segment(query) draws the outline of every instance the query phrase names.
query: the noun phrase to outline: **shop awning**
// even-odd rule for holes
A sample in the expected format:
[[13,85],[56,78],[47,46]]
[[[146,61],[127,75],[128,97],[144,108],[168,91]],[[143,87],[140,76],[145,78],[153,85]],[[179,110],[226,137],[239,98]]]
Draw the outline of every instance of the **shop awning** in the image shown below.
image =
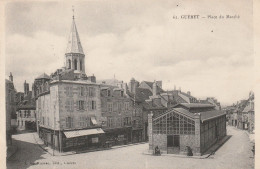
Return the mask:
[[67,138],[71,138],[76,137],[89,135],[100,134],[104,133],[104,132],[101,128],[98,128],[94,129],[81,130],[71,131],[64,131],[64,133],[66,137]]
[[97,122],[95,117],[91,117],[91,122],[94,124],[92,125],[97,125]]

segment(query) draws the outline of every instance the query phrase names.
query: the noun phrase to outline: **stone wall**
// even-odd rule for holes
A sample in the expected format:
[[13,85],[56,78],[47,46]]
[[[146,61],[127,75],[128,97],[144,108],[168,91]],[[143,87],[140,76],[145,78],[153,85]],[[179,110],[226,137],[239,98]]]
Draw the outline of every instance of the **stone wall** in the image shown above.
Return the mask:
[[167,135],[165,134],[153,134],[152,138],[153,140],[152,144],[153,146],[153,151],[157,145],[161,151],[161,153],[167,153]]
[[[102,90],[101,93],[101,109],[103,120],[104,120],[102,126],[107,129],[110,128],[123,127],[124,125],[124,118],[129,118],[130,120],[130,124],[126,124],[127,126],[131,125],[133,108],[131,103],[131,99],[126,97],[125,95],[121,96],[120,91],[113,91],[111,88],[110,90],[110,96],[107,96],[107,90]],[[108,104],[112,104],[112,112],[109,112],[108,108]],[[112,119],[112,122],[113,124],[109,126],[108,123],[108,119]]]
[[215,118],[211,120],[201,123],[201,140],[200,138],[201,144],[201,151],[202,153],[206,151],[219,140],[225,136],[226,136],[226,116],[220,116],[222,117]]
[[180,154],[186,154],[187,151],[186,146],[189,146],[192,150],[193,153],[196,153],[196,148],[195,139],[195,135],[180,135]]
[[[85,128],[89,126],[89,122],[91,117],[95,117],[98,124],[98,125],[102,125],[101,110],[100,92],[100,88],[98,85],[94,84],[90,84],[70,83],[59,83],[58,86],[59,109],[60,127],[62,129],[68,129],[68,127],[66,127],[66,117],[72,117],[73,119],[73,127],[69,129],[76,129]],[[84,109],[80,110],[78,109],[78,105],[77,105],[79,100],[84,101]],[[96,109],[91,109],[91,101],[95,101],[96,103]],[[94,96],[90,96],[89,93],[89,89],[90,87],[94,89]],[[80,125],[81,118],[82,119],[87,119],[89,120],[84,120],[85,124],[84,126]],[[72,94],[68,94],[68,87],[72,90]],[[83,91],[83,95],[80,94],[81,86],[84,90]],[[72,103],[72,108],[71,110],[68,106],[69,101],[71,105]]]

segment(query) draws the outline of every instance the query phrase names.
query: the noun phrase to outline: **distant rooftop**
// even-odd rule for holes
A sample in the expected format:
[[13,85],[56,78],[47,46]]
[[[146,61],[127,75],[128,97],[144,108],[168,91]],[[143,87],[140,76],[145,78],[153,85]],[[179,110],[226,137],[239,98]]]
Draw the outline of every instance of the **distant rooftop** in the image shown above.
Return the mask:
[[44,73],[42,74],[36,78],[37,80],[40,79],[50,79],[50,75],[49,77],[46,73]]

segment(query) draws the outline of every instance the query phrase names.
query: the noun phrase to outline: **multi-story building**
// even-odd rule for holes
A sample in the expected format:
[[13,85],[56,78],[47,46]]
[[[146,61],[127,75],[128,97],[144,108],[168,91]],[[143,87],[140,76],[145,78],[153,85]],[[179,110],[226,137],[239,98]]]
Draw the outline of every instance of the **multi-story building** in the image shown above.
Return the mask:
[[60,149],[64,151],[75,148],[79,147],[83,147],[87,148],[95,146],[100,146],[101,139],[98,135],[104,133],[101,127],[102,122],[101,115],[100,88],[97,84],[87,81],[78,81],[54,80],[49,85],[50,89],[49,92],[39,95],[36,102],[37,106],[37,118],[39,122],[39,133],[41,138],[48,144],[54,145],[55,149]]
[[15,113],[16,111],[15,96],[16,91],[13,82],[13,77],[11,73],[10,72],[9,80],[6,79],[5,82],[5,89],[6,99],[5,97],[6,105],[6,140],[7,146],[11,145],[12,143],[12,134],[13,132],[12,125],[11,123],[12,119],[16,118],[16,114]]
[[102,84],[101,87],[101,106],[102,116],[104,119],[102,126],[106,134],[106,140],[111,142],[116,145],[122,144],[126,144],[130,142],[132,142],[132,128],[133,122],[132,117],[133,107],[132,107],[130,98],[126,96],[124,89],[113,86]]
[[42,138],[46,144],[52,145],[52,147],[61,151],[65,151],[78,148],[89,148],[103,146],[104,132],[101,128],[102,121],[104,121],[101,116],[101,110],[100,87],[96,82],[95,75],[87,77],[85,73],[85,55],[83,51],[77,30],[74,17],[73,15],[71,30],[69,37],[67,49],[65,55],[66,60],[64,68],[58,70],[50,76],[44,74],[37,78],[35,80],[33,89],[35,94],[36,100],[37,124],[37,128],[40,138]]
[[228,106],[223,108],[222,110],[226,112],[227,122],[228,120],[228,125],[232,126],[232,122],[233,114],[236,108],[233,104],[232,106]]
[[255,118],[254,103],[254,93],[252,92],[250,92],[249,100],[248,104],[244,110],[243,112],[247,112],[248,114],[248,130],[250,133],[254,133],[255,129]]
[[140,83],[133,78],[132,78],[129,84],[129,90],[128,94],[131,99],[134,110],[133,116],[133,120],[135,120],[136,121],[138,125],[133,125],[133,136],[137,135],[138,141],[147,141],[148,139],[148,114],[152,113],[156,116],[163,113],[173,106],[177,104],[177,103],[172,93],[168,93],[163,90],[162,87],[162,81],[158,81],[152,82],[144,81]]
[[243,111],[242,112],[242,124],[243,124],[242,128],[249,131],[251,134],[254,130],[254,122],[255,124],[254,117],[254,93],[252,92],[249,93],[249,99],[248,97],[247,103]]
[[237,126],[236,127],[240,129],[246,129],[246,122],[245,122],[247,119],[246,115],[245,117],[243,111],[246,106],[248,102],[248,100],[242,100],[237,104],[235,112],[237,119],[236,117],[237,122]]
[[24,93],[19,95],[22,96],[22,98],[17,104],[17,112],[16,110],[17,118],[17,126],[18,130],[36,130],[36,111],[35,113],[36,107],[35,98],[32,97],[32,91],[29,91],[29,85],[25,80],[24,85]]

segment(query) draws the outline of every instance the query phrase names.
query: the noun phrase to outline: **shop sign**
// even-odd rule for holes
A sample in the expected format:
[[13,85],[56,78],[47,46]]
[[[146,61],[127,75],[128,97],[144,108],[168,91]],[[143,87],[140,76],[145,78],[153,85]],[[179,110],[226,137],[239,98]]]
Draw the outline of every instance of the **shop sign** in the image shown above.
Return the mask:
[[92,143],[98,143],[98,137],[94,137],[96,138],[92,138]]
[[118,135],[118,141],[123,141],[124,139],[124,135]]

